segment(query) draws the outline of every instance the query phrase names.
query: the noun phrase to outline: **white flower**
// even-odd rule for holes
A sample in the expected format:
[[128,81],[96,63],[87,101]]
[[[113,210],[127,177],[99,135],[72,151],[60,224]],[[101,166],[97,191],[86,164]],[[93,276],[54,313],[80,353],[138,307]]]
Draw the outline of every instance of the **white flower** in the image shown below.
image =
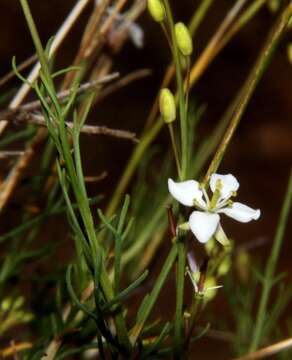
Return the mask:
[[214,236],[219,241],[223,243],[227,239],[220,224],[220,214],[224,214],[240,222],[246,223],[259,218],[261,213],[259,209],[255,210],[239,202],[233,202],[230,200],[232,196],[235,196],[240,184],[235,177],[230,174],[226,175],[212,174],[210,180],[210,188],[213,194],[210,200],[206,191],[197,181],[191,180],[180,182],[175,182],[171,179],[168,179],[168,188],[170,193],[177,201],[186,206],[193,207],[197,209],[191,213],[188,223],[189,227],[200,243],[205,243]]

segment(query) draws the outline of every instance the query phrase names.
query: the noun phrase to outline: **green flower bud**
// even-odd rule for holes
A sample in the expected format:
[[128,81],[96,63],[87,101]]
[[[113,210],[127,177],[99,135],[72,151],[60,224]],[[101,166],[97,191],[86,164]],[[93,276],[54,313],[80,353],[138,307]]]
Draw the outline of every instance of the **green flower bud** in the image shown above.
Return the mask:
[[280,6],[281,5],[279,0],[269,0],[267,4],[268,7],[271,12],[273,13],[277,12]]
[[161,90],[160,95],[159,104],[160,112],[163,118],[163,119],[166,123],[170,123],[174,121],[176,118],[176,109],[175,100],[173,95],[169,89],[165,88]]
[[183,55],[188,56],[192,54],[193,48],[192,38],[191,37],[188,28],[181,22],[180,22],[175,25],[175,33],[177,44],[179,48],[179,49]]
[[157,22],[161,22],[164,20],[165,16],[165,10],[164,6],[160,0],[148,0],[147,2],[148,10],[153,19]]
[[212,238],[206,243],[205,244],[205,248],[208,256],[211,256],[217,249],[217,244],[214,238]]

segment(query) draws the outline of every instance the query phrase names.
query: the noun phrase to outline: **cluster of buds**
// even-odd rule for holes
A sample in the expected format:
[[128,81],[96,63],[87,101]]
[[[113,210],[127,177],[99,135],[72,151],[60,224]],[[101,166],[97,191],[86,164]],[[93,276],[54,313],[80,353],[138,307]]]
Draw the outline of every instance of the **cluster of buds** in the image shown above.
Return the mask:
[[[175,41],[178,48],[182,56],[188,57],[192,54],[193,50],[193,45],[191,36],[187,27],[182,22],[178,22],[174,27]],[[172,92],[166,88],[161,90],[159,102],[160,108],[160,112],[165,123],[169,124],[176,119],[176,109],[175,100]],[[155,21],[162,24],[166,18],[166,11],[163,2],[160,0],[148,0],[147,4],[149,13],[154,20]]]
[[[175,39],[178,47],[181,53],[185,56],[189,56],[192,54],[193,50],[192,38],[191,37],[188,29],[182,22],[178,22],[180,23],[175,24],[174,33],[175,31]],[[166,13],[165,8],[161,0],[148,0],[147,4],[149,13],[154,20],[159,23],[163,23],[166,17]]]

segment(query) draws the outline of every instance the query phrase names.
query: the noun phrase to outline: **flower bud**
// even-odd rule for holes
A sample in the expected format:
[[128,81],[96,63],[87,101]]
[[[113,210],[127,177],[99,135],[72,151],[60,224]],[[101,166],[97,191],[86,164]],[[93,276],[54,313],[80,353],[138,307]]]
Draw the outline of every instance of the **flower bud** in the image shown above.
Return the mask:
[[269,0],[267,4],[268,7],[271,12],[273,13],[277,12],[280,7],[281,4],[279,0]]
[[164,6],[160,0],[148,0],[147,2],[148,10],[153,19],[157,22],[161,22],[164,20],[165,16],[165,10]]
[[159,102],[160,112],[163,118],[163,119],[166,123],[170,123],[174,121],[176,118],[176,109],[175,100],[173,95],[169,89],[165,88],[161,90]]
[[175,25],[175,33],[177,44],[179,48],[179,49],[184,56],[188,56],[192,54],[193,48],[192,38],[191,37],[188,28],[181,22],[180,22]]

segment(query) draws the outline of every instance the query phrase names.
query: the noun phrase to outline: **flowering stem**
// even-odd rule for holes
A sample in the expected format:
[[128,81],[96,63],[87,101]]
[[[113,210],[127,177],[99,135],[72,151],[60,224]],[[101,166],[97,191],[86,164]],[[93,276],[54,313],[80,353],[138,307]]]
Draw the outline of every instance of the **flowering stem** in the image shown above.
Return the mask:
[[276,233],[271,252],[267,262],[264,279],[262,292],[258,310],[256,321],[251,343],[249,349],[250,353],[256,351],[260,344],[263,334],[263,329],[265,322],[267,314],[267,307],[270,294],[273,284],[274,275],[276,268],[277,262],[279,255],[284,236],[285,228],[286,228],[292,203],[292,171],[291,171],[288,185],[278,224]]
[[171,141],[172,146],[175,159],[177,170],[179,178],[181,178],[181,169],[179,157],[177,147],[172,123],[169,123],[168,126],[169,131],[170,135]]
[[185,100],[184,89],[184,84],[182,76],[182,68],[181,64],[179,51],[176,40],[174,29],[174,23],[171,10],[169,4],[169,0],[164,0],[164,3],[166,11],[166,16],[168,21],[171,34],[172,44],[172,50],[174,62],[176,70],[176,76],[178,88],[179,108],[180,117],[181,135],[181,176],[180,180],[184,180],[186,176],[187,172],[188,156],[188,144],[187,121],[187,116]]
[[175,358],[179,358],[182,351],[183,345],[183,326],[184,322],[183,311],[184,287],[185,273],[185,260],[186,262],[185,246],[184,242],[178,239],[176,246],[177,246],[178,257],[177,262],[177,273],[176,296],[176,306],[174,334],[175,348]]
[[[157,97],[146,122],[145,130],[141,138],[139,143],[134,150],[132,155],[129,160],[128,163],[108,206],[106,212],[107,216],[113,215],[118,206],[127,187],[137,168],[144,153],[157,136],[164,124],[160,118],[155,120],[158,108],[158,97]],[[209,57],[204,66],[203,67],[198,59],[190,71],[196,73],[196,76],[190,76],[190,87],[193,87],[199,78],[206,69],[215,56],[224,46],[222,46],[214,55]],[[197,158],[194,168],[196,173],[197,174],[207,160],[210,152],[209,144],[204,143],[201,149],[200,154]],[[206,14],[209,7],[208,7],[203,11],[201,16],[197,15],[197,11],[201,11],[199,7],[195,13],[193,18],[190,23],[191,31],[195,31],[200,24]],[[174,68],[172,64],[168,68],[160,88],[167,87],[173,76]],[[260,7],[258,7],[253,12],[249,12],[249,16],[245,17],[243,21],[240,22],[240,26],[236,28],[232,35],[234,36],[256,13]],[[217,137],[214,136],[213,147],[215,147],[218,141]],[[219,134],[224,129],[226,124],[222,124],[221,129],[217,129]],[[193,19],[196,25],[195,26],[191,26]],[[232,36],[228,37],[228,41],[231,40]],[[198,16],[198,20],[195,21],[196,16]],[[225,45],[227,41],[223,43]],[[150,127],[153,122],[154,124]],[[246,14],[244,13],[242,17]]]
[[264,46],[244,86],[237,97],[233,116],[220,144],[215,154],[204,179],[204,184],[207,184],[212,173],[216,172],[223,158],[227,148],[235,132],[253,93],[263,74],[267,67],[277,45],[282,36],[285,32],[287,24],[292,12],[292,4],[290,3],[284,10],[277,21],[275,25],[272,29]]

